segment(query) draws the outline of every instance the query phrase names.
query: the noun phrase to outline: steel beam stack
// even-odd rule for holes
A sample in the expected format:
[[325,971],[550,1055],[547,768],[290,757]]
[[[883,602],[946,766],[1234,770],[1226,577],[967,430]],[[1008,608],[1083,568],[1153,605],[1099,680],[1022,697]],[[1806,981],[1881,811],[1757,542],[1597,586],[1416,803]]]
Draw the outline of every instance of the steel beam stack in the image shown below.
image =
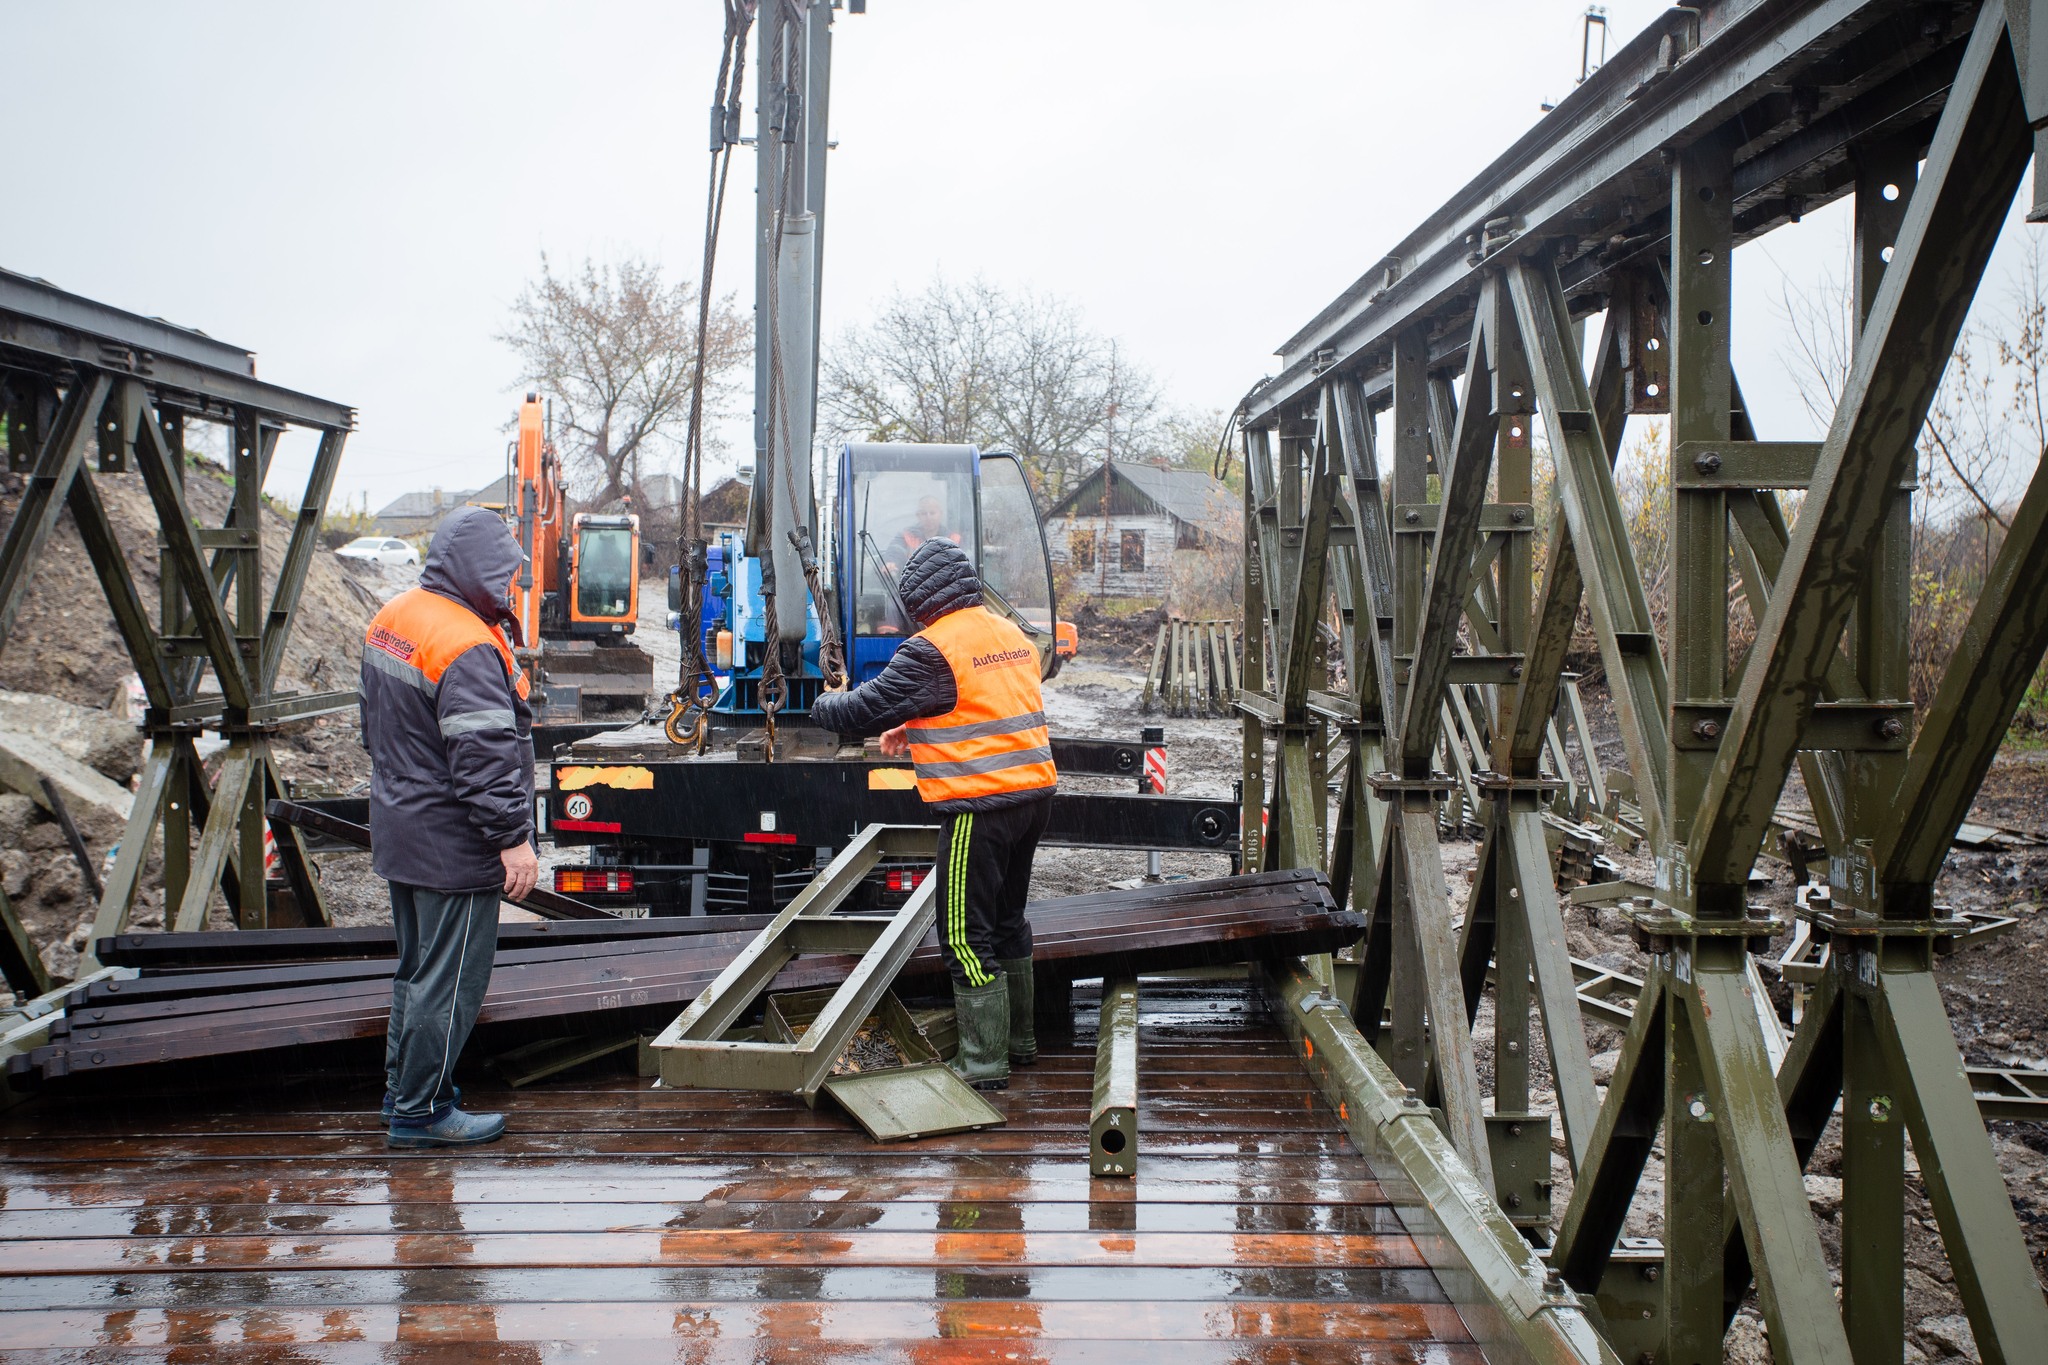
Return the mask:
[[[1435,1109],[1456,1156],[1580,1295],[1606,1293],[1625,1218],[1661,1129],[1666,1233],[1655,1340],[1608,1325],[1627,1358],[1717,1360],[1727,1324],[1754,1285],[1778,1361],[1899,1361],[1903,1342],[1904,1138],[1910,1136],[1976,1341],[1986,1361],[2034,1358],[2048,1314],[1930,969],[1935,946],[1969,931],[1932,904],[1942,859],[2048,643],[2048,473],[2035,476],[1932,708],[1916,716],[1904,676],[1915,441],[2048,112],[2048,2],[1924,4],[1874,0],[1712,0],[1669,11],[1281,348],[1283,367],[1244,407],[1247,532],[1243,845],[1251,868],[1317,867],[1370,918],[1348,1011],[1393,1078],[1386,1082]],[[1593,1082],[1541,813],[1560,781],[1543,764],[1569,639],[1582,602],[1589,608],[1657,881],[1632,918],[1649,964],[1604,1101]],[[1824,442],[1767,441],[1753,428],[1731,358],[1732,249],[1843,196],[1856,212],[1854,366]],[[1752,956],[1778,927],[1747,902],[1748,876],[1795,761],[1829,845],[1836,886],[1808,915],[1832,951],[1780,1066]],[[1675,584],[1668,630],[1652,622],[1611,475],[1630,414],[1669,420]],[[1463,916],[1446,898],[1436,807],[1460,782],[1435,764],[1452,688],[1484,697],[1483,847]],[[1547,1050],[1574,1192],[1553,1221],[1531,1199],[1522,1135],[1545,1133],[1553,1115],[1533,1111],[1529,1057]],[[1841,1299],[1831,1281],[1801,1175],[1839,1101],[1844,1127]],[[1556,465],[1559,502],[1539,583],[1530,442],[1539,421]],[[1471,1029],[1490,971],[1497,980],[1491,1093],[1481,1085]],[[1755,643],[1731,665],[1730,587],[1759,622]],[[1327,620],[1340,622],[1341,683],[1316,638]]]
[[[353,691],[282,692],[277,683],[346,435],[354,427],[354,410],[257,380],[254,355],[199,333],[66,294],[42,282],[0,270],[0,408],[7,426],[9,468],[28,482],[0,549],[0,649],[7,639],[60,511],[69,508],[148,700],[142,729],[148,751],[117,860],[97,905],[95,940],[123,929],[159,825],[163,836],[167,928],[201,929],[217,889],[241,928],[266,927],[265,802],[284,794],[270,747],[279,726],[354,706]],[[319,432],[319,447],[269,594],[265,595],[263,491],[278,437],[290,425]],[[101,478],[139,474],[157,513],[160,590],[153,609],[137,586],[99,492]],[[188,428],[201,421],[226,429],[233,501],[220,529],[198,527],[186,496]],[[298,834],[283,824],[275,829],[277,856],[303,924],[324,925],[328,918]],[[204,729],[227,739],[218,777],[209,783],[194,745]],[[46,988],[32,950],[17,964],[10,954],[8,984],[33,993]],[[1,896],[0,919],[19,930]],[[98,966],[89,952],[80,975]]]

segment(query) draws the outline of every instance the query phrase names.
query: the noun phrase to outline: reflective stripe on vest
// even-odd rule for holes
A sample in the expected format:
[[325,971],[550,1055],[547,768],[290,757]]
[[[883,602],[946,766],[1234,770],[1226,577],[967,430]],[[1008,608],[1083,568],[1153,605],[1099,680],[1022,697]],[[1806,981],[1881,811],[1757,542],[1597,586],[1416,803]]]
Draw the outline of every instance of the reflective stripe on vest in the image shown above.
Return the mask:
[[517,695],[523,700],[529,696],[529,681],[518,665],[504,636],[464,605],[422,588],[411,589],[393,599],[377,614],[366,631],[364,665],[434,694],[447,668],[465,652],[485,643],[496,649]]
[[1038,654],[1020,629],[982,607],[954,611],[918,633],[944,656],[956,682],[956,705],[950,713],[914,720],[905,728],[920,795],[925,802],[955,801],[994,794],[1054,787],[1057,781],[1042,704]]

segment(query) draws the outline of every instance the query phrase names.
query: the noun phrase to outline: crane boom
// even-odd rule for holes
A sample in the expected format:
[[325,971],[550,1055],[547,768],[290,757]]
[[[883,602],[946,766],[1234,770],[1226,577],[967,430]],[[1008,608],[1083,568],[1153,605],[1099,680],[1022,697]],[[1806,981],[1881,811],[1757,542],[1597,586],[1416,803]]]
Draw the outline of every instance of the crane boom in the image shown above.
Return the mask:
[[[756,139],[757,177],[755,389],[755,475],[749,507],[745,552],[762,561],[761,592],[798,602],[804,590],[802,566],[790,533],[801,529],[815,540],[818,520],[812,474],[818,359],[817,331],[824,213],[832,0],[786,0],[766,6],[758,21],[760,87]],[[799,644],[807,631],[804,610],[779,611],[776,631],[782,644]]]

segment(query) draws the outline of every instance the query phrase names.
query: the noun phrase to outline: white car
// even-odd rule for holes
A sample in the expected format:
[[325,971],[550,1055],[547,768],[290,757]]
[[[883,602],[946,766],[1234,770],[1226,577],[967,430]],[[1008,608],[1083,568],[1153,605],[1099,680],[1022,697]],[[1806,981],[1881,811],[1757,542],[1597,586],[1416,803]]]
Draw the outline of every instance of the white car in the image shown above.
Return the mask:
[[420,555],[412,545],[401,539],[389,537],[361,537],[335,551],[341,557],[390,565],[418,565]]

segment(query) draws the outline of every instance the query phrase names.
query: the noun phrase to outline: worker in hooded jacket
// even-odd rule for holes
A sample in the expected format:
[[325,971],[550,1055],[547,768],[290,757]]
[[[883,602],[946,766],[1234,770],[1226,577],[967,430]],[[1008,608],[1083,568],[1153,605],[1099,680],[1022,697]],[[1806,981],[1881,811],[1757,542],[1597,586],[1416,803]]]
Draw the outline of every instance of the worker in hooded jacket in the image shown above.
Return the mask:
[[385,1116],[389,1146],[452,1146],[492,1141],[505,1130],[503,1115],[466,1113],[458,1107],[452,1071],[477,1017],[495,960],[500,897],[524,897],[535,885],[533,750],[527,680],[500,625],[517,631],[508,593],[525,557],[501,517],[482,508],[463,507],[446,518],[431,542],[419,585],[387,603],[367,629],[361,674],[362,732],[373,763],[370,811],[374,870],[389,882],[399,952],[387,1038]]
[[911,755],[920,796],[942,819],[936,870],[941,938],[950,960],[960,1045],[953,1069],[979,1089],[1005,1089],[1011,1067],[1034,1063],[1032,933],[1024,912],[1035,850],[1045,830],[1057,779],[1042,707],[1038,654],[1020,628],[985,608],[979,579],[965,552],[948,538],[926,539],[904,564],[898,595],[920,630],[901,644],[882,673],[850,692],[820,696],[811,709],[813,722],[843,737],[881,735],[884,753]]

